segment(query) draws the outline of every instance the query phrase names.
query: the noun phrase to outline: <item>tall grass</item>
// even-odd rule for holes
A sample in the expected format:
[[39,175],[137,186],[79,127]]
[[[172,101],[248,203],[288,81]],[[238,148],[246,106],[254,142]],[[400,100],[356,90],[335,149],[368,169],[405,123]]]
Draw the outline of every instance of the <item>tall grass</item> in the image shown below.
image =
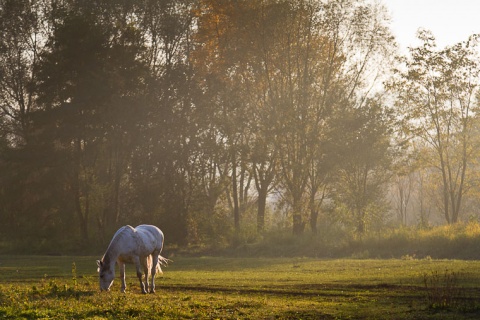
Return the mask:
[[283,256],[287,257],[296,256],[327,258],[396,258],[419,259],[427,258],[440,259],[480,259],[480,222],[469,222],[428,228],[408,227],[389,229],[379,233],[356,236],[338,230],[324,230],[318,234],[305,233],[301,236],[295,236],[287,231],[282,232],[278,231],[267,233],[263,238],[257,242],[234,247],[220,253],[223,254],[241,256]]
[[[395,258],[418,259],[428,258],[437,259],[480,259],[480,222],[469,222],[426,228],[411,227],[391,228],[386,229],[381,232],[369,233],[359,236],[352,233],[336,225],[320,226],[318,234],[307,232],[300,236],[294,236],[289,229],[278,229],[256,237],[250,233],[232,244],[217,245],[199,244],[193,247],[179,247],[166,243],[164,253],[168,256],[176,253],[184,255],[209,255],[283,257],[345,258]],[[0,243],[0,253],[30,253],[60,255],[79,253],[55,248],[56,251],[48,250],[49,246],[35,250],[12,250],[18,246]],[[88,250],[81,250],[82,254],[90,254],[101,255],[104,249],[93,246]]]
[[431,308],[438,309],[446,309],[459,307],[459,305],[463,302],[465,297],[463,295],[464,290],[459,285],[459,274],[453,271],[446,270],[442,274],[436,270],[429,273],[424,273],[424,285],[426,292],[427,303]]
[[370,248],[371,251],[384,258],[408,256],[420,258],[429,257],[443,259],[480,259],[480,224],[477,222],[469,222],[435,227],[427,229],[411,228],[405,228],[395,229],[376,237],[370,237],[366,239],[364,245]]

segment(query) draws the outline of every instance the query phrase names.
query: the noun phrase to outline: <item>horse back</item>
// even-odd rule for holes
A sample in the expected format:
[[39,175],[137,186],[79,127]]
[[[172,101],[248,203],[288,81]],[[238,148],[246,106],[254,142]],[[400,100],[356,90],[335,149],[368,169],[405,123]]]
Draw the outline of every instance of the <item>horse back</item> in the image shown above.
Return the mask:
[[164,239],[162,231],[158,227],[151,225],[140,225],[135,228],[138,237],[140,238],[146,252],[150,254],[154,251],[162,252],[161,251],[163,247],[163,243]]

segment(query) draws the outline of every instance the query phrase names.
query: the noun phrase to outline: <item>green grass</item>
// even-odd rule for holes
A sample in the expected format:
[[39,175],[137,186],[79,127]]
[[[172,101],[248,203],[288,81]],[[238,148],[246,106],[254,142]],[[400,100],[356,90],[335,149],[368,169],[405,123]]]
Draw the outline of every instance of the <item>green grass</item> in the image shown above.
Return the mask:
[[263,258],[177,257],[164,271],[163,276],[157,278],[157,293],[153,295],[141,295],[132,265],[127,265],[127,294],[120,294],[120,280],[115,280],[111,293],[99,293],[95,257],[0,256],[0,319],[130,319],[378,319],[476,319],[480,317],[480,261],[415,259],[363,260],[322,260],[307,258]]

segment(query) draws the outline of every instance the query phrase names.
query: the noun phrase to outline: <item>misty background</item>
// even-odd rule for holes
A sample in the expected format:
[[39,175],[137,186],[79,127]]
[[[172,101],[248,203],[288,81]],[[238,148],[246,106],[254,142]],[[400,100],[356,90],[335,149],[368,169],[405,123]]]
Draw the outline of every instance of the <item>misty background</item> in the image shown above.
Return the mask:
[[391,27],[390,13],[382,3],[360,0],[231,0],[142,0],[0,0],[0,250],[34,252],[90,252],[105,247],[115,231],[122,225],[155,224],[164,231],[167,244],[173,247],[239,248],[288,234],[290,239],[302,239],[301,245],[335,243],[394,233],[400,230],[430,230],[435,226],[475,223],[479,220],[480,188],[478,170],[480,134],[478,111],[479,61],[476,35],[445,47],[436,47],[434,34],[427,30],[418,30],[419,45],[404,53],[398,49]]

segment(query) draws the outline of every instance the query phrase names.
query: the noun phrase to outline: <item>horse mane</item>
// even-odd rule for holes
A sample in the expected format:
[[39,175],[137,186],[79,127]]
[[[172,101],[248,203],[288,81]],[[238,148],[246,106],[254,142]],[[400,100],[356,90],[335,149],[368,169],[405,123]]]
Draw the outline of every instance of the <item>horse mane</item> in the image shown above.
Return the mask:
[[102,259],[103,263],[108,265],[111,261],[113,252],[117,243],[126,236],[128,230],[134,231],[134,228],[129,225],[126,225],[118,230],[115,234],[110,243]]

